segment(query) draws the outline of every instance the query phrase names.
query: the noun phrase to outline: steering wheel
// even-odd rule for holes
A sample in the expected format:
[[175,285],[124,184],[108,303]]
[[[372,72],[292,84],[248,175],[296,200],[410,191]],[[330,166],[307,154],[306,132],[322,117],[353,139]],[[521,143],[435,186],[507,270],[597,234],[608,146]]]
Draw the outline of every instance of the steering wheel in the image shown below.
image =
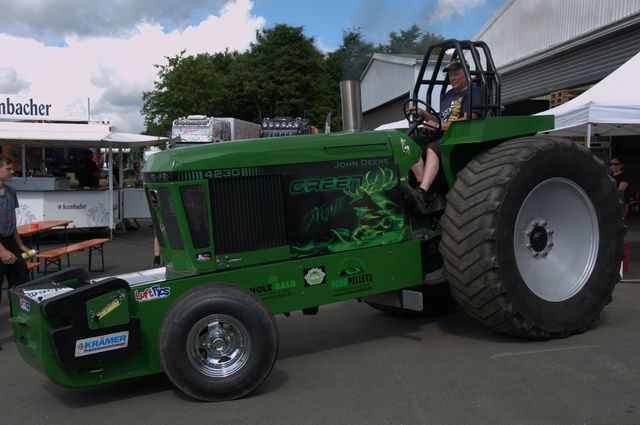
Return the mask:
[[[411,98],[406,101],[403,105],[403,111],[405,116],[408,121],[409,125],[408,135],[412,135],[425,120],[425,116],[418,113],[418,106],[422,105],[424,110],[433,117],[437,121],[437,125],[434,130],[426,128],[423,128],[423,130],[429,138],[438,137],[441,133],[441,119],[439,115],[431,106],[421,99]],[[411,104],[411,108],[407,107]],[[413,108],[413,112],[409,110]]]

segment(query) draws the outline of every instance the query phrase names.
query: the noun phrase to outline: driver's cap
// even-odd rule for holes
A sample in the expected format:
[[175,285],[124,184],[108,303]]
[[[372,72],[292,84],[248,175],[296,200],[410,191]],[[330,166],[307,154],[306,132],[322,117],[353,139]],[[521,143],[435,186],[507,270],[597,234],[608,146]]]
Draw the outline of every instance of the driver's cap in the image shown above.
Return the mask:
[[[463,65],[460,59],[458,58],[453,58],[443,70],[443,72],[447,72],[451,70],[454,70],[461,69]],[[466,61],[465,60],[465,65],[467,65]]]

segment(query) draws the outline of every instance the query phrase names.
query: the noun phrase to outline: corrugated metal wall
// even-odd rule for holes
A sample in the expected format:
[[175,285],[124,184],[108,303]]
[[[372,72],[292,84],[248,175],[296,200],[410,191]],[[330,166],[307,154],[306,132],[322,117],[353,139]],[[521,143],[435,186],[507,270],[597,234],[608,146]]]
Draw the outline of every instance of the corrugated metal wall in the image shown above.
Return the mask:
[[378,54],[374,54],[371,63],[365,72],[361,80],[362,108],[363,112],[379,106],[413,89],[416,77],[416,63],[418,68],[421,61],[415,58],[404,58],[392,55]]
[[573,39],[588,35],[594,31],[631,16],[640,13],[640,0],[507,0],[496,13],[473,38],[485,41],[491,48],[496,66],[501,67],[515,61],[549,49]]
[[548,94],[554,91],[580,86],[596,82],[607,76],[621,65],[640,51],[640,24],[612,36],[607,36],[586,45],[580,45],[568,51],[564,51],[540,61],[524,65],[506,72],[502,70],[502,104],[508,104]]

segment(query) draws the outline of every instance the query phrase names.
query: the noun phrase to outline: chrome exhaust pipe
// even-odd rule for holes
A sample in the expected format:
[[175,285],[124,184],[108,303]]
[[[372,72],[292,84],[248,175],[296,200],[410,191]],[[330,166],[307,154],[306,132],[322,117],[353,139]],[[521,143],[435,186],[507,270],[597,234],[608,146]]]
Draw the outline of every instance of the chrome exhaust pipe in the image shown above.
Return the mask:
[[360,82],[359,80],[340,80],[341,104],[342,110],[343,132],[357,132],[362,131],[363,116],[362,112]]

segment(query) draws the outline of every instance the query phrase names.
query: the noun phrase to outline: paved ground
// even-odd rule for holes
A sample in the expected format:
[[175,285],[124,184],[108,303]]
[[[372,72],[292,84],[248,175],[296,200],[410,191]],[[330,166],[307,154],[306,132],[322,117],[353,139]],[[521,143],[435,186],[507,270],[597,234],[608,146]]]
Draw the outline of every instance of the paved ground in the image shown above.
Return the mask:
[[[620,283],[614,293],[614,302],[606,308],[599,322],[586,333],[561,340],[533,342],[499,336],[484,329],[460,312],[433,319],[400,319],[387,316],[355,302],[342,303],[322,308],[317,316],[278,317],[281,345],[280,354],[273,372],[259,390],[245,399],[223,403],[199,403],[184,397],[161,375],[91,389],[71,390],[58,387],[18,358],[7,322],[8,310],[4,296],[0,308],[0,386],[0,424],[164,424],[181,423],[224,424],[543,424],[640,424],[640,283]],[[117,235],[106,247],[107,276],[150,266],[152,234],[146,222],[140,231]],[[632,223],[627,239],[631,242],[629,281],[640,276],[640,234],[640,227]],[[71,263],[86,267],[86,254],[74,254]]]

